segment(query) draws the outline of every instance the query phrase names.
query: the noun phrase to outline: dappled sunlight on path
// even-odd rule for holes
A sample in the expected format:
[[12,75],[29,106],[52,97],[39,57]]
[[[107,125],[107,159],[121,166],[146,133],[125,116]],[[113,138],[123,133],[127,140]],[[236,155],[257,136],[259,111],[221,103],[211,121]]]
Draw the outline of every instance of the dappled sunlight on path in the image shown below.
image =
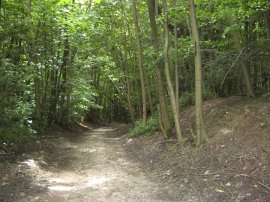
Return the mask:
[[120,135],[117,127],[102,127],[84,133],[75,141],[70,141],[64,138],[59,143],[61,147],[65,152],[58,157],[58,161],[54,165],[49,165],[44,168],[38,164],[35,160],[29,159],[20,163],[18,169],[26,175],[31,176],[33,186],[39,186],[44,187],[42,192],[34,195],[21,197],[19,201],[62,201],[88,202],[105,201],[158,201],[175,201],[170,195],[170,188],[149,178],[149,174],[142,172],[138,165],[127,157],[123,146],[126,142],[125,135],[120,133]]

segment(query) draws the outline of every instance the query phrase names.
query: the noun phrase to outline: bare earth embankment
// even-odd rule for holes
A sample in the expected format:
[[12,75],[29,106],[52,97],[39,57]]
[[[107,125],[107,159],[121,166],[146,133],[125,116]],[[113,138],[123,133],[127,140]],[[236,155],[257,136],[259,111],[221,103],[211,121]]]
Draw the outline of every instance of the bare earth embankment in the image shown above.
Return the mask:
[[245,202],[270,202],[270,96],[256,99],[248,99],[244,97],[232,97],[224,99],[218,99],[205,102],[204,109],[206,126],[209,138],[209,142],[196,149],[192,146],[192,134],[194,130],[194,108],[188,108],[181,113],[182,129],[188,141],[186,143],[183,148],[179,148],[174,142],[166,141],[160,133],[157,133],[153,136],[136,138],[131,141],[129,150],[138,161],[145,162],[143,167],[153,171],[165,182],[169,182],[173,183],[178,187],[179,201],[218,202]]

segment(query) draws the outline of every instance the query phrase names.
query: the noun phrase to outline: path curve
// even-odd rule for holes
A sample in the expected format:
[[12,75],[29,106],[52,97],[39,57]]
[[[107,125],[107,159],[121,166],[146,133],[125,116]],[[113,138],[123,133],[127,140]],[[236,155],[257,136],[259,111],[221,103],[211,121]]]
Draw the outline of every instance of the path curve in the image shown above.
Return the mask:
[[132,161],[126,154],[124,145],[128,144],[126,135],[120,132],[123,126],[119,125],[118,126],[102,127],[94,129],[85,133],[75,140],[63,138],[59,140],[60,146],[65,152],[57,157],[57,161],[53,165],[49,165],[47,169],[43,169],[33,160],[29,159],[21,163],[19,166],[20,171],[27,175],[31,175],[33,185],[44,187],[42,191],[30,196],[23,193],[17,202],[35,201],[42,202],[103,202],[144,202],[142,201],[151,202],[177,201],[173,195],[171,188],[154,179],[150,172],[143,171],[140,167],[138,162]]

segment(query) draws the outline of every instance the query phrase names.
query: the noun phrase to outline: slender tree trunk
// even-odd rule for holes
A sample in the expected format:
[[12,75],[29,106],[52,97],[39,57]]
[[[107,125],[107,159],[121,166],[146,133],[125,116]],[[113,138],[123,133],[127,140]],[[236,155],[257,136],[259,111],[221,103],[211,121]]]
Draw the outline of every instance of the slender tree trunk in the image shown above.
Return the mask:
[[[179,94],[180,89],[179,88],[179,68],[178,51],[178,32],[177,21],[175,18],[174,29],[174,40],[175,56],[175,99],[177,106],[177,113],[180,113],[180,109]],[[177,0],[174,0],[174,6],[178,5],[177,4]]]
[[128,107],[131,120],[132,123],[136,122],[135,121],[134,111],[131,98],[131,92],[130,81],[130,77],[128,65],[128,56],[127,43],[126,26],[126,22],[124,18],[124,20],[124,52],[124,69],[126,76],[126,81],[127,93]]
[[178,142],[182,142],[183,140],[183,138],[181,132],[180,120],[178,108],[176,101],[176,99],[172,82],[170,76],[170,68],[168,51],[169,49],[169,42],[168,23],[168,15],[167,4],[166,0],[163,0],[164,16],[165,24],[164,28],[165,32],[165,40],[164,49],[165,67],[165,73],[168,87],[168,91],[172,108],[173,112],[174,119],[176,132]]
[[127,89],[128,93],[127,92],[128,100],[128,106],[129,110],[132,123],[136,122],[135,121],[134,111],[131,99],[131,93],[130,82],[128,78],[127,79],[127,83],[126,81],[127,85]]
[[[35,118],[38,124],[40,122],[42,118],[41,108],[42,104],[42,83],[39,69],[36,65],[35,70],[34,80],[35,90]],[[36,31],[34,40],[32,44],[32,51],[31,56],[32,54],[32,59],[35,65],[39,64],[38,63],[38,59],[37,50],[36,48],[40,30],[41,22],[38,22],[37,30]]]
[[[125,32],[125,43],[124,41],[125,51],[126,68],[127,76],[127,82],[128,97],[129,97],[128,102],[130,113],[131,119],[134,124],[135,120],[135,114],[134,109],[134,105],[136,104],[132,103],[131,94],[132,91],[136,91],[134,89],[134,82],[131,78],[129,68],[132,69],[134,69],[134,65],[131,65],[135,63],[132,61],[128,62],[128,57],[131,58],[132,58],[131,53],[127,47],[127,37]],[[127,24],[125,24],[125,31],[126,29],[128,34],[130,37],[130,26]],[[124,21],[125,23],[127,22],[125,21]],[[129,66],[130,65],[130,68]]]
[[146,105],[147,105],[145,85],[145,79],[143,63],[143,54],[141,44],[140,34],[141,35],[139,24],[139,18],[136,6],[136,0],[132,0],[132,6],[133,14],[135,29],[136,40],[138,55],[138,64],[140,72],[141,87],[142,95],[143,116],[142,118],[144,124],[145,122],[146,124],[147,116],[147,112]]
[[149,105],[151,114],[155,113],[154,112],[154,109],[153,104],[152,97],[150,89],[150,83],[149,85],[150,80],[148,78],[147,80],[147,75],[145,72],[144,74],[146,78],[145,82],[146,86],[146,89],[148,97]]
[[[49,103],[50,103],[48,115],[49,125],[52,125],[56,123],[57,121],[57,115],[58,113],[57,106],[59,102],[60,88],[60,82],[62,73],[60,72],[58,68],[53,68],[51,69],[50,82],[50,99]],[[61,54],[59,50],[61,49],[61,45],[59,42],[58,48],[57,46],[54,51],[52,48],[52,55],[55,55],[56,59],[55,58],[55,62],[61,60]],[[62,64],[57,64],[60,65]]]
[[126,47],[125,48],[125,72],[127,76],[126,75],[126,79],[127,95],[128,105],[131,121],[133,124],[135,121],[134,110],[131,98],[131,94],[130,79],[128,68],[127,52]]
[[197,146],[203,143],[207,140],[207,136],[206,134],[203,116],[202,103],[202,72],[201,55],[201,51],[199,37],[199,33],[197,25],[194,2],[193,0],[188,0],[189,2],[189,12],[190,24],[192,33],[192,37],[194,42],[195,52],[195,102],[196,122],[196,139],[197,137],[196,144]]
[[148,0],[148,9],[151,28],[152,35],[151,33],[153,47],[156,55],[155,68],[157,79],[157,87],[159,99],[160,109],[161,121],[160,121],[163,125],[159,127],[164,128],[165,134],[164,134],[167,138],[171,136],[171,125],[169,119],[168,111],[167,107],[167,103],[165,95],[161,70],[162,68],[162,64],[159,60],[158,56],[159,50],[158,35],[158,31],[155,16],[155,0]]
[[[247,96],[251,97],[255,97],[254,90],[253,90],[250,78],[248,68],[248,66],[246,62],[247,61],[241,60],[241,65],[243,73],[246,86],[246,92]],[[241,42],[241,37],[240,39],[239,33],[235,32],[233,32],[232,35],[235,45],[236,50],[240,53],[241,51],[242,53],[243,46]],[[228,20],[230,25],[234,24],[233,23],[231,18],[229,16]]]
[[[266,44],[268,44],[269,46],[270,40],[270,9],[269,7],[265,13],[265,24],[267,35],[267,40]],[[267,64],[266,68],[266,72],[267,74],[265,80],[266,78],[266,89],[268,93],[270,90],[270,57],[268,57],[266,64]],[[268,55],[270,55],[270,51],[268,51]]]
[[63,118],[65,107],[65,99],[67,95],[67,70],[70,60],[69,62],[70,52],[70,46],[68,38],[66,38],[64,42],[63,63],[62,61],[61,70],[62,75],[61,92],[59,104],[59,109],[58,113],[57,122],[63,124]]

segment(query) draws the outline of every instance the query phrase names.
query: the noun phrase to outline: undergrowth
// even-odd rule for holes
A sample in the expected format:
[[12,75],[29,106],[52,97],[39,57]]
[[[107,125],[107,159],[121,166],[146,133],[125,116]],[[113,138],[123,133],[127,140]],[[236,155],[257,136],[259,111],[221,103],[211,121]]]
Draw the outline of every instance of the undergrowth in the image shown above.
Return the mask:
[[134,127],[132,127],[129,131],[129,135],[130,137],[134,137],[142,135],[150,135],[152,134],[160,128],[159,125],[159,121],[158,116],[154,115],[149,118],[145,124],[140,120],[135,122]]

